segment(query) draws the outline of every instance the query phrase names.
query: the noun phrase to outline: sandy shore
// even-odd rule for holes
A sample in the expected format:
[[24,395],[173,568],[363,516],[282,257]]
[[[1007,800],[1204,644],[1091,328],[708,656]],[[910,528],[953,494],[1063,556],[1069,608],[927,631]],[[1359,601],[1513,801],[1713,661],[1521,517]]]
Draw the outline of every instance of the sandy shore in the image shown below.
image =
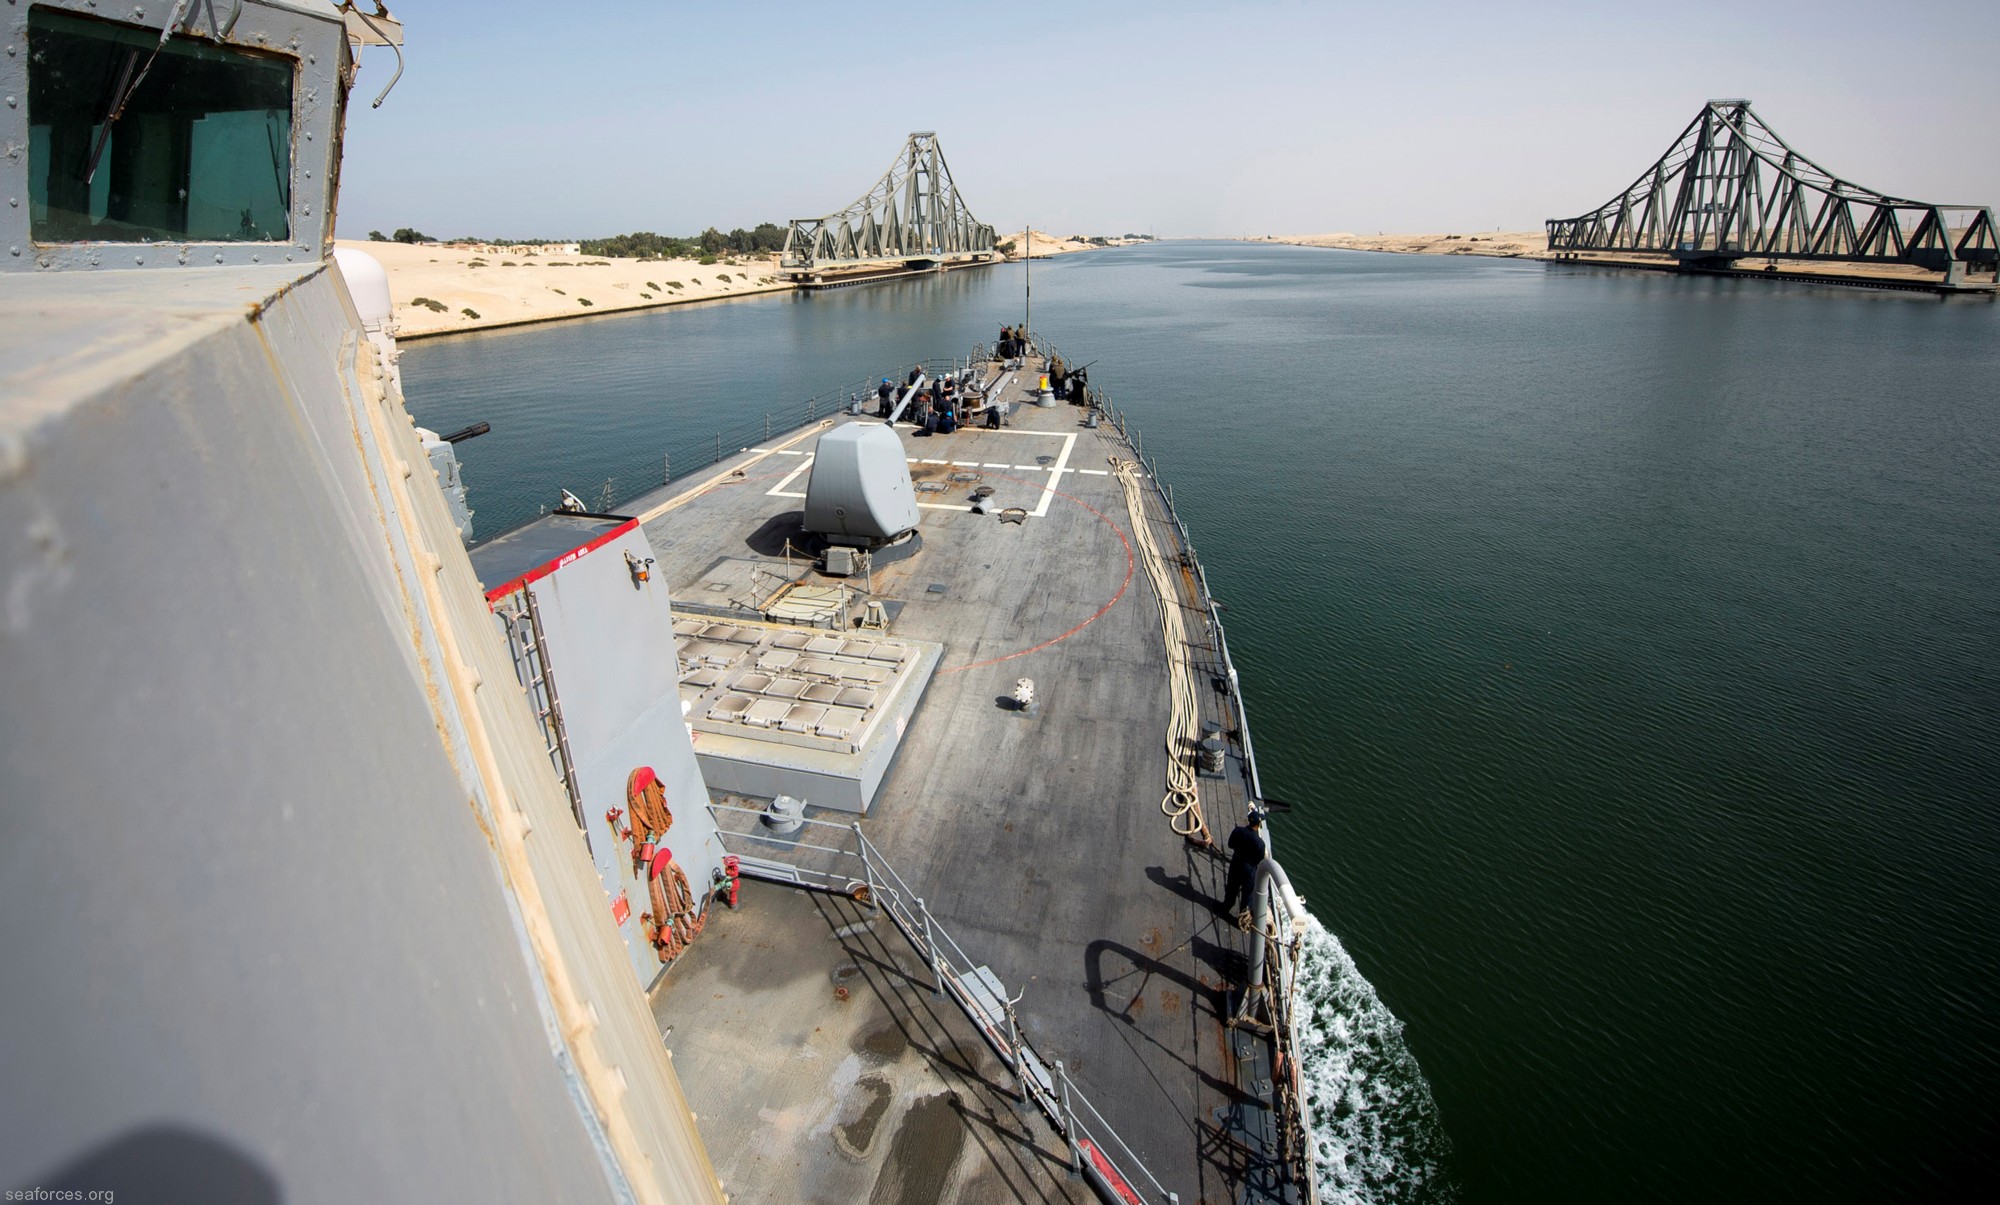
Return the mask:
[[[381,262],[389,277],[398,338],[409,339],[710,300],[791,291],[795,286],[780,273],[777,255],[725,256],[710,265],[689,259],[642,261],[638,259],[579,255],[571,244],[401,243],[339,240],[337,246],[365,251]],[[1078,237],[1064,238],[1034,230],[1031,250],[1035,258],[1100,249],[1101,245]],[[1015,240],[1017,257],[1028,244],[1025,231],[999,235],[999,241]],[[1129,240],[1109,239],[1104,245],[1121,245]]]
[[[1270,236],[1256,241],[1308,246],[1415,254],[1462,254],[1541,259],[1548,256],[1546,231],[1361,236],[1349,233],[1317,235]],[[1892,282],[1938,283],[1942,274],[1910,265],[1873,263],[1782,261],[1776,269],[1784,275],[1876,279]],[[1675,261],[1669,255],[1628,252],[1586,254],[1576,261],[1606,266],[1671,267]],[[1738,262],[1738,268],[1753,271],[1764,267],[1766,260],[1752,255]]]
[[361,250],[381,261],[389,276],[398,336],[405,339],[792,289],[778,273],[776,255],[724,257],[709,265],[686,259],[643,262],[637,259],[581,256],[561,245],[449,244],[407,244],[340,240],[337,245]]
[[1019,259],[1025,253],[1031,253],[1033,258],[1045,258],[1058,255],[1101,249],[1102,246],[1123,245],[1130,240],[1107,239],[1105,244],[1097,244],[1080,237],[1062,237],[1038,230],[1013,232],[1001,232],[996,237],[997,244],[1004,245],[1011,241],[1014,245],[1012,258]]
[[1478,231],[1426,234],[1381,234],[1370,236],[1348,233],[1272,236],[1254,240],[1296,245],[1416,254],[1466,254],[1505,257],[1539,257],[1547,252],[1547,238],[1545,229],[1521,232]]

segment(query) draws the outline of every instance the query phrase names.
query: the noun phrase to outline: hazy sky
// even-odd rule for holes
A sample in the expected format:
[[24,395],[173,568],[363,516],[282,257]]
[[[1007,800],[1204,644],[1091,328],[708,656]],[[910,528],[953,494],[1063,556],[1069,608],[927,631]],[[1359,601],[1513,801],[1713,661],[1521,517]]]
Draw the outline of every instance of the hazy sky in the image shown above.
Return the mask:
[[2000,205],[1998,1],[1618,4],[1436,4],[1399,7],[1291,3],[689,4],[644,0],[405,0],[390,7],[407,26],[406,73],[379,111],[366,107],[394,69],[386,49],[367,50],[350,113],[338,227],[343,237],[410,225],[432,235],[584,237],[645,229],[676,235],[822,214],[846,206],[882,173],[910,130],[935,130],[973,213],[1000,228],[1174,236],[1529,228],[1596,207],[1646,169],[1710,97],[1745,97],[1797,149],[1858,184],[1918,199]]

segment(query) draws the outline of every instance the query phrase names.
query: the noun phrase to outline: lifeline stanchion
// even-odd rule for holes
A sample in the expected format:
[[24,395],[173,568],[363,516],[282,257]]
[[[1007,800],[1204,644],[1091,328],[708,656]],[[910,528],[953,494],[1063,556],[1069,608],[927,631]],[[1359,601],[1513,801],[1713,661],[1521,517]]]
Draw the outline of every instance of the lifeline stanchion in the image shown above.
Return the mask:
[[1054,1062],[1059,1095],[1060,1124],[1069,1154],[1069,1179],[1080,1179],[1082,1173],[1080,1148],[1074,1137],[1075,1131],[1074,1117],[1069,1101],[1069,1083],[1063,1061],[1059,1059]]
[[916,902],[923,923],[925,951],[933,981],[933,997],[942,997],[944,988],[930,914],[924,900],[920,896]]

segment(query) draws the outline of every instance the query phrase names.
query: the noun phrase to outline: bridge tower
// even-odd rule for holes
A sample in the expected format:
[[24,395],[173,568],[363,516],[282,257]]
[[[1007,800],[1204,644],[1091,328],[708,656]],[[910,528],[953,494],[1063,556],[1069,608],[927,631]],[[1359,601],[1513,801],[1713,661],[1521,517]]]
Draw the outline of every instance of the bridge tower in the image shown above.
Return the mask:
[[891,167],[861,198],[834,214],[791,222],[781,257],[781,269],[795,280],[816,280],[825,270],[876,266],[921,268],[993,259],[996,255],[994,227],[976,221],[957,189],[935,132],[912,132]]
[[1728,267],[1741,258],[1907,264],[1943,273],[1945,285],[1958,285],[1969,268],[2000,269],[2000,243],[1990,206],[1923,202],[1876,192],[1837,176],[1795,150],[1755,114],[1748,99],[1710,100],[1665,154],[1619,194],[1589,214],[1547,221],[1549,252],[1561,257],[1593,252],[1666,254],[1688,267]]

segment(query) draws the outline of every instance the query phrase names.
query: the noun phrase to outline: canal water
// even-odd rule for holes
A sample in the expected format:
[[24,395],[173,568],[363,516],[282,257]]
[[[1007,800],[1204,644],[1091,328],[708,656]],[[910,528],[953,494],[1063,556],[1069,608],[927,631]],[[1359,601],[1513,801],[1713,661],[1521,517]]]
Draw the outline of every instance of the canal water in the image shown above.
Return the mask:
[[[1226,604],[1267,790],[1298,805],[1276,832],[1294,878],[1330,934],[1332,1039],[1370,1045],[1342,1065],[1363,1107],[1398,1111],[1349,1125],[1355,1198],[1518,1202],[1748,1198],[1827,1201],[1929,1200],[2000,1175],[2000,936],[1993,921],[2000,834],[2000,305],[1911,294],[1228,243],[1165,243],[1035,264],[1033,326],[1082,361],[1140,425]],[[413,344],[403,356],[406,390],[419,420],[439,430],[486,419],[494,432],[460,447],[483,535],[523,522],[565,488],[613,503],[659,483],[662,456],[774,413],[795,422],[808,395],[969,347],[1021,315],[1023,272],[1019,266],[888,286],[710,305]]]

